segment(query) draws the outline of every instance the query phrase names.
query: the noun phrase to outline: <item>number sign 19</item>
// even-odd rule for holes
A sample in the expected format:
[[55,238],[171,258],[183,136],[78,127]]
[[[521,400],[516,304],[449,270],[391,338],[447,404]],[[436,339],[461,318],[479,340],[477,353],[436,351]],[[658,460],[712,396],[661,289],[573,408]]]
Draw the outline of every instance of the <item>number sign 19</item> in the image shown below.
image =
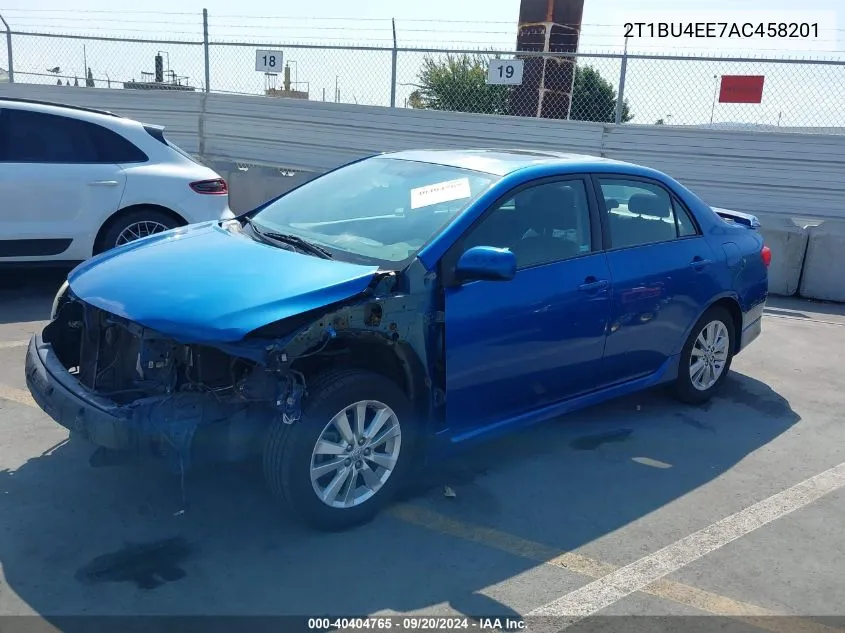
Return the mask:
[[260,72],[273,73],[281,72],[283,68],[282,61],[282,52],[280,51],[257,49],[256,53],[255,70]]
[[524,63],[523,60],[507,60],[495,59],[490,61],[488,68],[487,83],[490,84],[521,85],[523,76]]

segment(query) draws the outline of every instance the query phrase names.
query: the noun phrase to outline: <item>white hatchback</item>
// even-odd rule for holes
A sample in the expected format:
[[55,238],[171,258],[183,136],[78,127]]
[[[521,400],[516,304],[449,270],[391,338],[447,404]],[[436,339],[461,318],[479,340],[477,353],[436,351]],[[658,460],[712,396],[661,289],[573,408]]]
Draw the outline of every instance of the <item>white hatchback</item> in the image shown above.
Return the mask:
[[163,128],[142,123],[103,111],[21,99],[0,98],[0,263],[75,263],[144,236],[191,223],[235,217],[229,208],[227,183],[213,170],[201,164],[166,138]]

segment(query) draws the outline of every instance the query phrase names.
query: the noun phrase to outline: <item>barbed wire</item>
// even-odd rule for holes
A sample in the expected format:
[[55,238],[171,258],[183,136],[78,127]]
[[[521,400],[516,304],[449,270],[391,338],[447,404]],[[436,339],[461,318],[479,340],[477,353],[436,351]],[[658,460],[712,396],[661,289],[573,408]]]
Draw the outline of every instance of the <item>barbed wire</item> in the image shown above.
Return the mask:
[[[429,19],[396,17],[374,18],[351,16],[300,16],[249,14],[215,14],[209,14],[209,19],[224,18],[233,18],[259,21],[263,23],[275,20],[317,22],[380,22],[390,26],[391,22],[410,24],[474,24],[483,26],[492,25],[507,25],[517,28],[516,21],[486,20],[464,20],[444,18]],[[140,20],[127,19],[127,16],[138,15],[157,15],[190,16],[201,20],[202,13],[196,12],[142,11],[63,9],[4,9],[4,14],[12,18],[63,21],[90,21],[90,18],[77,18],[72,16],[83,14],[121,14],[121,19],[99,19],[104,22],[142,22],[150,24],[169,24],[173,22],[146,19]],[[619,28],[625,26],[623,22],[610,23],[606,22],[554,22],[562,26],[580,27]],[[818,32],[844,33],[845,28],[819,25]],[[57,16],[53,17],[42,15],[45,13],[60,13],[71,17]],[[35,13],[38,17],[28,18],[27,13]],[[477,31],[495,33],[504,31]],[[251,27],[260,25],[243,25]],[[671,20],[667,23],[675,23]]]
[[[729,58],[736,60],[775,61],[793,61],[845,63],[845,59],[834,54],[845,51],[824,51],[825,55],[821,55],[819,51],[795,52],[786,55],[781,48],[735,51],[703,50],[699,47],[674,46],[670,49],[664,46],[653,46],[643,45],[623,51],[621,46],[593,44],[589,47],[580,47],[576,53],[565,53],[521,51],[514,50],[513,42],[472,42],[465,40],[410,41],[400,39],[396,50],[456,53],[559,57],[611,56],[615,58],[645,56],[652,58],[679,57],[684,59]],[[303,47],[317,50],[323,48],[363,48],[387,52],[393,50],[393,38],[369,38],[365,40],[353,40],[349,38],[301,37],[294,39],[285,39],[275,36],[271,39],[249,39],[213,36],[209,40],[210,45],[227,45],[245,47],[254,46]],[[98,35],[88,32],[80,33],[12,30],[12,35],[54,38],[89,39],[103,41],[146,43],[181,44],[195,46],[202,45],[201,34],[176,31],[155,31],[155,37],[148,38],[123,36],[106,29],[111,35]],[[172,34],[191,35],[193,39],[176,39],[163,37]],[[765,53],[776,52],[781,54],[774,56]]]
[[[210,38],[211,43],[244,43],[294,45],[298,43],[332,43],[343,42],[356,45],[371,43],[393,43],[393,36],[377,37],[362,34],[372,32],[365,29],[352,29],[338,28],[329,30],[350,33],[350,37],[339,38],[322,36],[294,35],[290,30],[301,32],[308,29],[288,29],[276,28],[273,35],[259,35],[252,37],[242,33],[235,33],[220,35],[212,32]],[[125,33],[160,37],[164,34],[192,37],[192,43],[202,36],[200,31],[124,28],[117,30],[105,27],[88,26],[83,28],[56,29],[52,28],[33,30],[13,29],[12,34],[79,37],[99,37],[98,33],[109,33],[120,39],[134,39],[120,36]],[[463,37],[459,39],[419,39],[405,36],[408,31],[397,31],[400,47],[414,47],[432,44],[462,47],[473,50],[485,47],[504,49],[513,47],[512,40],[482,38],[473,41],[471,36],[477,34],[485,36],[485,32],[439,30],[441,34],[460,33]],[[845,54],[845,49],[791,49],[787,55],[782,47],[742,47],[743,56],[751,56],[761,53],[780,53],[784,59],[799,58],[804,59]],[[725,55],[737,53],[737,48],[721,48],[673,44],[669,47],[664,44],[637,44],[628,44],[628,54],[647,51],[692,51],[707,55]],[[623,52],[623,43],[605,44],[594,40],[618,40],[614,37],[592,35],[581,39],[589,42],[589,48],[578,48],[583,53],[596,52],[600,49]],[[835,40],[815,40],[819,42],[832,42]],[[330,29],[311,29],[322,31]]]

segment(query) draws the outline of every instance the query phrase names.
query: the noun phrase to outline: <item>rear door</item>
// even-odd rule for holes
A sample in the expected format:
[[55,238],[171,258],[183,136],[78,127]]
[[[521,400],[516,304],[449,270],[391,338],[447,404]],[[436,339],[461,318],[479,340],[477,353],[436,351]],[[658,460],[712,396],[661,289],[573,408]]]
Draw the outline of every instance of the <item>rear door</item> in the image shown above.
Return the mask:
[[655,181],[633,177],[597,175],[594,179],[599,200],[605,207],[604,221],[609,240],[607,256],[613,281],[612,306],[604,359],[604,384],[612,384],[648,375],[660,369],[683,342],[685,334],[719,288],[716,257],[694,220],[692,215],[669,189]]
[[[0,261],[5,258],[61,259],[75,240],[87,245],[92,241],[103,221],[118,209],[125,185],[125,178],[120,167],[109,156],[109,143],[116,134],[95,124],[58,115],[8,108],[3,110],[0,156]],[[139,158],[140,151],[120,137],[122,141],[135,150],[134,155]]]

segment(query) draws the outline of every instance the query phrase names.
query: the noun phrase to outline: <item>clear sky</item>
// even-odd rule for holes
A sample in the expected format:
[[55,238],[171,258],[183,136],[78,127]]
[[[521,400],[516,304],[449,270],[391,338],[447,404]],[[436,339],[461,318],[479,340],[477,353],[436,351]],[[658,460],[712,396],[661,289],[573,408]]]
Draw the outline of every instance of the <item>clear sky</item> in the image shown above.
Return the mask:
[[[200,41],[202,34],[201,11],[208,8],[211,41],[289,44],[358,44],[389,47],[392,43],[391,18],[395,18],[400,47],[496,48],[509,51],[514,47],[519,0],[321,0],[314,2],[232,0],[147,0],[143,3],[117,3],[113,0],[76,0],[70,12],[61,0],[5,0],[0,11],[15,31],[59,33]],[[676,0],[585,0],[580,52],[619,53],[624,45],[625,22],[805,22],[818,24],[816,37],[751,39],[659,38],[637,37],[628,40],[628,52],[686,55],[716,54],[845,60],[845,2],[836,0],[711,0],[705,3]],[[707,122],[710,116],[715,74],[766,74],[766,101],[762,106],[718,105],[714,120],[774,123],[781,117],[784,125],[844,125],[841,105],[845,100],[845,66],[809,66],[630,60],[625,92],[638,121],[666,117],[677,123]],[[55,82],[45,71],[58,65],[67,76],[81,74],[84,59],[98,80],[141,79],[140,71],[151,71],[156,50],[167,52],[171,68],[197,87],[204,83],[202,49],[197,46],[124,44],[15,36],[14,58],[19,82],[27,71],[29,80]],[[292,61],[295,77],[313,98],[334,100],[336,83],[343,101],[384,104],[389,100],[390,55],[381,52],[285,49],[285,58]],[[255,47],[219,46],[211,49],[211,89],[261,93],[266,78],[254,69]],[[399,83],[413,84],[423,55],[405,52],[399,58]],[[594,57],[590,61],[614,86],[618,86],[620,61]],[[399,86],[399,106],[414,87]],[[0,68],[6,68],[5,47],[0,46]]]

